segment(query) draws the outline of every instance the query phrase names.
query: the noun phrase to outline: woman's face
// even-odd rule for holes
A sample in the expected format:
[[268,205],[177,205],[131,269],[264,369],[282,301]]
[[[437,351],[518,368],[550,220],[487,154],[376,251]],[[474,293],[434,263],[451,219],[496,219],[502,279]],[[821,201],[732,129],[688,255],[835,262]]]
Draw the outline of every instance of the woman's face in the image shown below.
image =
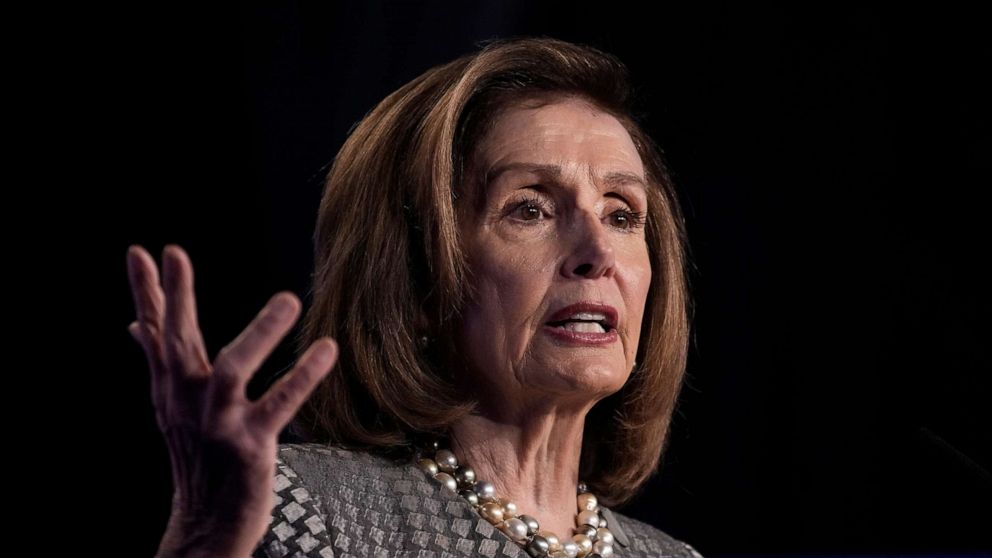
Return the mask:
[[[476,197],[459,207],[477,298],[464,309],[461,348],[472,369],[471,385],[480,390],[481,401],[517,402],[539,400],[587,406],[622,388],[634,366],[651,271],[643,219],[647,213],[644,168],[631,138],[617,119],[578,99],[565,99],[535,109],[520,105],[502,111],[493,129],[480,143],[471,162],[468,176],[484,177],[470,188]],[[582,303],[590,306],[566,309]],[[599,323],[606,322],[606,334]]]

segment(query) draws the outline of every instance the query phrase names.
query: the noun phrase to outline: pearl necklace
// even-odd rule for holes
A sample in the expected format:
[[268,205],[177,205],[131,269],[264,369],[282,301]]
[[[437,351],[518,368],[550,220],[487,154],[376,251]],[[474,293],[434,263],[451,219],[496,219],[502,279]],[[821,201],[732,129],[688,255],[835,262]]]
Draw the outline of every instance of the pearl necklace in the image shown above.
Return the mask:
[[476,479],[475,472],[465,464],[460,465],[451,450],[440,448],[440,442],[435,440],[428,443],[426,449],[416,452],[417,465],[424,471],[469,502],[475,511],[525,549],[531,557],[570,558],[608,558],[614,556],[614,535],[608,530],[606,518],[601,516],[597,498],[587,488],[586,483],[580,482],[577,488],[577,505],[576,526],[570,539],[562,539],[549,531],[541,530],[537,520],[530,516],[518,514],[517,505],[507,499],[498,497],[492,484],[484,480]]

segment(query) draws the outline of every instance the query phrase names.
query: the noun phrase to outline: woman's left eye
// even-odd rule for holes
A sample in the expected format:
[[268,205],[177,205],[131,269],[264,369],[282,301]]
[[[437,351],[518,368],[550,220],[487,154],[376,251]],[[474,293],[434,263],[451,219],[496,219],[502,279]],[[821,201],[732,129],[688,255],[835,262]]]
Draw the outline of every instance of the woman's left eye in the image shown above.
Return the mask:
[[639,212],[621,208],[611,214],[611,217],[618,219],[618,227],[625,230],[631,230],[641,227],[645,224],[646,216],[645,212]]

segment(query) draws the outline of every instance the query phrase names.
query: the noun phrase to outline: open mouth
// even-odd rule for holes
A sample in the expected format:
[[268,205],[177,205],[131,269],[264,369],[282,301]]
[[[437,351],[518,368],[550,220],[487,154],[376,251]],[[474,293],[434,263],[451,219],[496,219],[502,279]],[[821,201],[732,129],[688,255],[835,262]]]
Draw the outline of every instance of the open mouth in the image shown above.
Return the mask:
[[562,320],[564,321],[549,322],[548,325],[554,327],[581,333],[608,333],[612,328],[604,321],[582,320]]

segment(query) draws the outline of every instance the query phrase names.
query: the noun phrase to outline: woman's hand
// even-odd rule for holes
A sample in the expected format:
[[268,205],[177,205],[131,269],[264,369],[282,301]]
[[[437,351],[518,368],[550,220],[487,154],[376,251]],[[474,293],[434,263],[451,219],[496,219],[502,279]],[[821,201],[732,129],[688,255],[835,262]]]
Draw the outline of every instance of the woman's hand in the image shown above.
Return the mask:
[[155,261],[146,250],[135,244],[127,253],[128,273],[139,318],[127,328],[145,351],[151,372],[151,394],[158,426],[162,432],[171,458],[174,492],[171,518],[157,556],[249,556],[266,532],[274,505],[273,484],[279,433],[288,423],[311,392],[337,361],[337,343],[329,337],[314,342],[291,370],[254,403],[246,398],[246,384],[296,321],[302,304],[292,292],[278,292],[239,336],[221,350],[211,364],[197,322],[192,265],[186,252],[177,245],[167,245],[163,251],[163,281],[160,285]]

